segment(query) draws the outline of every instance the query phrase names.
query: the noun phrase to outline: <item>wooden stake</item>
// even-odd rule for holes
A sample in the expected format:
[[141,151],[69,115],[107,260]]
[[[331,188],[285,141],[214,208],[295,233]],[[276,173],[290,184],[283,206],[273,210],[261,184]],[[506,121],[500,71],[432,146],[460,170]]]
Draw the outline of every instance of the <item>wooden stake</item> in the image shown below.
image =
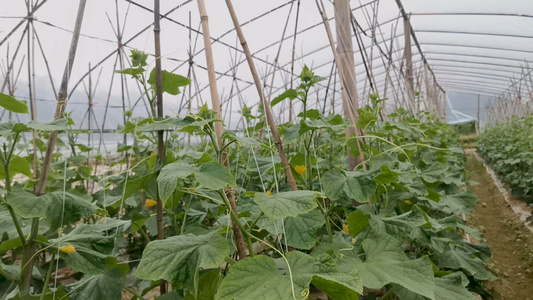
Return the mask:
[[[87,0],[80,0],[75,26],[70,46],[68,60],[64,72],[58,97],[56,106],[55,119],[59,119],[63,117],[63,113],[66,107],[66,103],[68,84],[76,53],[86,4]],[[36,245],[34,241],[37,237],[38,233],[39,221],[38,217],[32,220],[32,226],[30,235],[28,239],[28,245],[25,255],[29,260],[25,262],[26,266],[23,270],[24,274],[24,280],[25,298],[29,299],[29,288],[32,276],[32,272],[34,264],[35,249]],[[51,131],[50,135],[39,181],[34,191],[35,195],[40,196],[44,194],[46,188],[48,175],[50,171],[51,163],[58,135],[58,131]]]
[[[217,86],[213,55],[211,41],[207,12],[205,6],[204,0],[199,0],[197,1],[202,24],[202,28],[208,73],[210,89],[210,93],[212,101],[213,109],[217,114],[216,118],[222,120],[223,120]],[[243,259],[248,256],[247,248],[241,231],[238,227],[234,219],[232,217],[232,227],[235,238],[239,259]],[[238,215],[234,190],[230,187],[225,190],[232,210]],[[224,131],[222,122],[215,122],[215,128],[219,149],[222,148],[223,144],[222,136]],[[225,150],[221,156],[221,161],[226,168],[230,169],[229,161],[227,157],[227,153]]]
[[[154,37],[156,64],[156,95],[157,117],[162,119],[164,115],[163,110],[163,95],[162,72],[161,58],[160,27],[160,0],[154,0]],[[165,237],[164,234],[163,217],[164,219],[163,208],[163,204],[158,191],[157,200],[157,219],[158,239],[162,241]],[[158,141],[157,154],[160,162],[164,165],[165,154],[164,130],[157,130]],[[161,279],[160,284],[160,293],[164,295],[167,291],[167,282]]]
[[[344,60],[342,63],[335,48],[335,43],[333,39],[333,35],[329,24],[329,20],[326,14],[324,6],[320,7],[320,6],[317,0],[316,3],[323,19],[323,23],[325,27],[332,51],[334,56],[335,64],[337,68],[340,79],[343,102],[343,107],[345,115],[347,116],[350,122],[355,127],[350,127],[346,128],[346,140],[353,135],[355,135],[358,149],[360,154],[359,158],[364,170],[366,170],[366,166],[365,162],[364,153],[362,149],[358,131],[355,126],[356,126],[357,120],[355,114],[354,107],[351,105],[354,104],[355,108],[359,108],[350,100],[354,94],[346,92],[348,84],[347,81],[352,79],[345,76],[350,73],[349,71],[345,73],[344,68]],[[354,160],[350,161],[351,153],[347,150],[349,163],[354,164],[349,166],[352,171],[358,162]],[[353,78],[353,87],[355,87],[355,72],[352,78]],[[342,9],[338,5],[335,10]],[[343,3],[344,7],[350,3]],[[350,29],[345,29],[349,32],[350,32]],[[353,61],[353,52],[352,54],[352,63]],[[355,91],[355,95],[357,95],[356,89]],[[341,0],[344,1],[348,0]]]
[[233,7],[231,0],[226,0],[226,3],[239,38],[242,47],[249,65],[255,84],[255,85],[264,108],[268,124],[272,133],[275,144],[282,162],[287,179],[293,191],[298,189],[283,147],[270,107],[270,103],[267,103],[259,77],[248,46]]

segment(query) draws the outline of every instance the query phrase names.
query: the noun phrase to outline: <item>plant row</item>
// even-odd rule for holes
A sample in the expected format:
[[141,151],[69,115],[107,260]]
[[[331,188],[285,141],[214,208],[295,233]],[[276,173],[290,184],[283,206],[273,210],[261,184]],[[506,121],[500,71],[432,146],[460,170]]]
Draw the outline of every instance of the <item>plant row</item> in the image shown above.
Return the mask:
[[[126,116],[129,121],[116,132],[132,136],[135,143],[119,147],[129,168],[125,173],[91,176],[94,166],[87,161],[101,159],[85,146],[70,144],[79,154],[68,157],[57,155],[52,167],[46,194],[37,196],[32,193],[36,180],[13,184],[11,179],[17,172],[31,176],[30,165],[34,156],[24,156],[22,150],[30,144],[20,141],[20,131],[40,130],[45,137],[47,130],[69,129],[67,120],[50,124],[28,125],[11,122],[0,125],[5,142],[0,155],[7,187],[0,197],[0,255],[0,298],[5,299],[37,298],[74,299],[120,299],[124,290],[141,300],[163,280],[170,283],[172,291],[157,299],[307,299],[325,294],[335,299],[475,299],[472,292],[482,290],[480,282],[496,278],[483,265],[491,255],[486,245],[466,242],[464,236],[469,234],[481,239],[480,233],[466,225],[460,214],[472,212],[477,198],[465,189],[465,157],[453,129],[425,113],[415,116],[402,108],[384,119],[379,98],[372,95],[371,104],[358,110],[360,134],[346,138],[345,129],[353,126],[340,115],[329,115],[307,108],[309,90],[322,79],[304,66],[298,88],[283,93],[271,102],[302,101],[305,107],[297,122],[278,125],[298,190],[291,189],[283,164],[271,142],[273,138],[265,126],[263,109],[242,108],[245,129],[238,134],[228,131],[221,136],[223,143],[217,142],[215,113],[204,106],[195,114],[162,118]],[[132,68],[122,71],[147,87],[147,95],[153,82],[145,76],[146,56],[134,51]],[[188,83],[185,78],[166,72],[164,76],[164,91],[177,95],[180,86]],[[165,156],[161,159],[155,153],[156,131],[165,131]],[[69,284],[55,281],[59,269],[73,269],[76,282]],[[184,133],[198,136],[202,142],[189,146],[181,137]],[[238,232],[244,237],[246,255],[238,256]],[[356,168],[348,171],[348,154],[359,159]],[[88,182],[96,183],[100,191],[88,193]],[[29,262],[34,262],[30,278],[26,277]],[[156,211],[159,204],[164,217],[158,220]],[[233,196],[238,200],[235,208],[229,201]],[[28,257],[30,247],[34,247],[36,255]]]
[[477,143],[477,148],[479,152],[484,158],[494,169],[496,173],[502,177],[503,181],[509,184],[512,190],[513,196],[522,197],[529,203],[533,203],[533,116],[519,118],[515,117],[509,119],[505,122],[499,123],[492,127],[486,128],[480,136]]

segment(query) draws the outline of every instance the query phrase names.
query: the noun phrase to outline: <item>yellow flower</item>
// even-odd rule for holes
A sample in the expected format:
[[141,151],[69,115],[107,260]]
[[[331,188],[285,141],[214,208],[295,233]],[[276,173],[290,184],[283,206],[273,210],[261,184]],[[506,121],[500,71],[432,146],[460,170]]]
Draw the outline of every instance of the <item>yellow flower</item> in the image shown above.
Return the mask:
[[342,169],[344,167],[342,166],[344,165],[340,164],[337,166]]
[[426,134],[425,133],[425,138],[429,138],[430,137]]
[[270,191],[266,191],[266,195],[268,196],[272,196],[272,192]]
[[339,256],[342,258],[346,257],[345,256],[344,254],[340,253],[339,252]]
[[298,173],[300,175],[304,174],[305,170],[306,172],[306,167],[303,165],[298,165],[294,167],[294,168],[297,174]]
[[69,254],[72,253],[76,252],[75,246],[74,248],[72,245],[67,245],[65,246],[59,248],[59,249],[61,252]]
[[195,192],[196,190],[197,189],[193,187],[193,188],[188,189],[192,192]]
[[315,179],[319,179],[319,177],[317,176],[315,176]]
[[409,205],[412,205],[412,202],[409,200],[406,200],[403,202]]
[[156,201],[152,199],[148,199],[145,201],[145,205],[148,207],[153,207],[157,205],[157,201]]
[[342,224],[343,231],[345,234],[349,234],[349,229],[347,225],[346,224]]

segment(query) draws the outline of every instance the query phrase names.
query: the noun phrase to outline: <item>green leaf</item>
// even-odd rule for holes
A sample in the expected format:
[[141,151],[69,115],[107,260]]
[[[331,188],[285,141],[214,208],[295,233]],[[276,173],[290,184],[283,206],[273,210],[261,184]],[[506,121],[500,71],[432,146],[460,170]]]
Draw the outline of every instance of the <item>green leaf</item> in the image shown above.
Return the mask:
[[[10,163],[9,168],[10,177],[12,178],[17,174],[22,174],[26,176],[31,177],[33,176],[29,162],[25,159],[19,156],[14,155],[16,156],[13,156]],[[3,167],[0,167],[0,179],[5,179],[5,172]]]
[[408,237],[414,229],[427,224],[427,222],[423,215],[416,210],[414,211],[412,210],[408,212],[397,216],[389,217],[385,217],[381,215],[377,215],[372,216],[372,227],[379,233],[386,233],[391,236],[399,240],[402,240]]
[[147,54],[142,51],[134,49],[133,50],[132,48],[130,57],[131,59],[132,65],[135,67],[143,67],[147,65],[147,63],[146,61],[148,57],[148,54]]
[[172,194],[176,188],[178,179],[183,179],[194,174],[199,183],[206,188],[214,190],[219,190],[229,186],[235,186],[236,184],[235,180],[227,168],[216,162],[208,162],[204,164],[199,168],[180,161],[166,165],[163,169],[162,169],[157,179],[160,196],[162,201],[166,201]]
[[428,261],[423,258],[414,260],[410,260],[403,251],[401,247],[401,242],[386,234],[381,234],[374,238],[368,238],[363,241],[363,245],[366,255],[366,259],[364,263],[359,261],[355,263],[355,267],[363,279],[363,283],[365,287],[373,289],[379,289],[388,284],[395,283],[400,285],[413,292],[435,300],[434,291],[435,283],[434,283],[432,266]]
[[273,221],[284,218],[291,217],[295,217],[309,212],[317,207],[317,204],[315,200],[317,197],[317,192],[301,190],[302,191],[293,191],[280,193],[269,196],[263,193],[256,193],[254,199],[264,213],[268,217]]
[[193,174],[198,171],[198,168],[181,161],[177,161],[177,162],[165,165],[161,170],[160,174],[157,178],[159,195],[162,201],[166,201],[173,193],[177,186],[177,180],[185,178]]
[[358,210],[355,211],[347,215],[346,222],[349,229],[349,234],[353,237],[355,237],[366,228],[369,226],[369,216],[364,214],[362,211]]
[[324,174],[322,179],[326,196],[335,201],[348,198],[349,199],[353,199],[360,203],[367,203],[377,186],[374,181],[372,173],[368,172],[354,172],[342,171],[338,169],[332,169]]
[[215,190],[219,190],[224,188],[228,186],[235,186],[236,184],[234,177],[228,169],[219,163],[215,162],[209,162],[201,165],[200,170],[196,173],[196,178],[201,185],[209,189]]
[[45,123],[41,123],[36,121],[32,121],[27,124],[28,128],[40,131],[52,131],[67,130],[69,125],[69,121],[68,118],[63,118],[55,120]]
[[[317,244],[317,230],[323,226],[325,222],[323,214],[315,208],[314,210],[296,217],[289,217],[285,219],[283,224],[280,219],[273,222],[267,217],[263,217],[258,223],[259,227],[268,231],[273,234],[276,234],[276,228],[280,231],[285,228],[284,232],[286,236],[287,245],[294,248],[308,250]],[[275,222],[276,226],[274,228],[274,222]],[[284,242],[285,238],[281,241]]]
[[376,122],[378,121],[378,119],[375,113],[371,109],[365,108],[360,108],[362,109],[358,109],[358,113],[359,117],[357,121],[357,128],[364,129],[366,129],[367,126],[372,125]]
[[295,99],[298,95],[297,91],[293,89],[289,89],[273,99],[271,102],[271,107],[273,107],[280,102],[287,98],[288,98],[291,100]]
[[[185,297],[185,300],[210,300],[214,299],[218,289],[221,279],[221,273],[222,273],[220,269],[214,269],[203,274],[199,277],[198,284],[195,295],[192,294],[193,291],[189,290]],[[168,299],[177,299],[175,297]]]
[[442,253],[435,253],[435,262],[440,268],[463,269],[469,272],[475,279],[480,280],[493,280],[497,279],[494,275],[487,270],[485,264],[478,257],[472,256],[467,253],[459,248],[454,248],[456,249],[449,250]]
[[47,200],[36,196],[34,194],[23,191],[16,191],[8,193],[6,198],[7,202],[15,211],[18,216],[24,218],[37,218],[44,217],[48,207],[49,203]]
[[[180,93],[179,88],[190,84],[191,80],[185,77],[163,70],[162,73],[162,81],[163,91],[168,93],[172,95],[177,95]],[[148,83],[153,86],[155,91],[156,85],[156,69],[154,68],[150,74],[149,78]]]
[[104,274],[96,276],[88,276],[73,284],[67,286],[67,290],[69,291],[69,295],[68,299],[75,300],[92,300],[115,299],[121,299],[122,295],[121,295],[125,282],[123,275],[118,269],[107,270]]
[[330,256],[325,254],[316,257],[312,257],[301,252],[294,251],[287,254],[286,258],[290,266],[290,272],[284,260],[278,259],[278,265],[272,258],[265,256],[250,257],[240,261],[231,267],[227,276],[223,279],[216,299],[293,299],[307,293],[311,283],[322,290],[335,299],[358,299],[358,293],[362,293],[363,289],[360,277],[356,273],[350,274],[342,273],[335,264]]
[[462,191],[456,194],[448,195],[441,197],[439,204],[443,206],[446,205],[450,209],[443,209],[444,211],[449,212],[461,213],[465,213],[469,214],[473,212],[474,207],[478,200],[477,196],[470,191]]
[[9,111],[16,113],[28,114],[29,113],[26,101],[20,101],[11,96],[4,94],[0,93],[0,106]]
[[290,217],[285,220],[285,231],[287,239],[287,245],[299,249],[310,250],[317,242],[317,230],[323,226],[325,222],[324,217],[319,211],[315,209],[305,214],[300,215],[296,217]]
[[281,274],[275,262],[272,258],[262,255],[253,256],[241,260],[230,268],[228,273],[222,281],[217,294],[216,300],[251,299],[277,299],[281,300],[290,299],[294,299],[294,296],[299,295],[308,287],[300,285],[296,280],[293,292],[289,275]]
[[41,197],[48,200],[49,204],[45,214],[50,226],[52,232],[62,226],[73,224],[92,215],[96,211],[97,207],[96,206],[77,196],[68,192],[62,192],[60,191],[47,194]]
[[186,287],[192,284],[194,279],[193,276],[198,268],[216,268],[223,262],[225,257],[229,254],[230,249],[227,240],[222,236],[217,234],[217,230],[208,234],[199,236],[190,234],[186,235],[174,236],[164,240],[153,241],[148,244],[144,250],[142,259],[137,271],[136,276],[141,279],[150,280],[158,280],[163,279],[178,284],[182,284]]
[[362,280],[356,270],[349,274],[341,272],[330,255],[326,254],[319,255],[318,257],[312,257],[304,253],[295,251],[287,254],[287,259],[291,268],[294,280],[298,286],[302,286],[309,287],[310,283],[325,292],[331,297],[335,299],[358,299],[358,293],[363,293],[363,287]]
[[134,77],[141,74],[145,72],[145,69],[141,67],[136,67],[138,68],[128,68],[120,71],[116,71],[116,73],[130,75]]
[[464,300],[474,300],[476,299],[470,291],[465,287],[468,283],[468,281],[462,273],[458,272],[443,277],[439,277],[435,278],[435,298],[441,300],[455,300],[459,299]]
[[58,248],[69,245],[73,246],[76,251],[72,253],[68,253],[60,252],[60,257],[66,261],[74,270],[90,275],[96,275],[104,273],[106,270],[106,261],[108,257],[112,252],[114,248],[114,236],[105,236],[94,231],[94,225],[89,225],[81,224],[68,234],[52,241]]
[[379,184],[389,184],[397,182],[401,173],[395,172],[390,169],[387,165],[382,165],[380,174],[375,177],[375,182]]

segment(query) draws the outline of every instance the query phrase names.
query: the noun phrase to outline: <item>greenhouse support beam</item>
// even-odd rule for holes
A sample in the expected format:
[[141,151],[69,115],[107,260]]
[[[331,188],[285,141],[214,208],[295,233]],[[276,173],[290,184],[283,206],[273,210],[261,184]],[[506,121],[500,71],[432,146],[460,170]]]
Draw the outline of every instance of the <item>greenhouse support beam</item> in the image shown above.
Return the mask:
[[[203,37],[210,88],[210,94],[212,101],[213,110],[217,113],[217,119],[223,120],[217,85],[216,78],[210,32],[207,11],[205,5],[204,0],[197,0],[201,20]],[[243,259],[247,257],[247,247],[244,239],[243,234],[236,224],[236,220],[232,216],[232,228],[234,233],[239,259]],[[226,193],[231,210],[237,215],[238,214],[234,189],[228,186]],[[222,149],[223,145],[222,137],[224,130],[222,122],[215,122],[215,128],[219,149]],[[224,151],[221,156],[221,161],[226,168],[231,171],[226,151]]]
[[253,77],[256,88],[265,111],[266,117],[268,123],[277,149],[288,181],[293,191],[298,190],[295,180],[284,150],[272,113],[270,106],[270,103],[267,103],[263,90],[261,82],[250,51],[234,9],[231,0],[225,0],[239,39],[247,60],[251,72]]
[[[423,51],[422,50],[419,42],[413,29],[412,31],[411,29],[410,34],[424,62],[427,63],[427,61]],[[401,1],[402,0],[395,0],[399,8],[401,13],[404,20],[404,21],[407,20],[410,24],[409,18],[405,10]],[[436,84],[442,92],[446,92],[445,91],[437,82],[435,74],[429,65],[428,64],[428,69],[432,75]]]

